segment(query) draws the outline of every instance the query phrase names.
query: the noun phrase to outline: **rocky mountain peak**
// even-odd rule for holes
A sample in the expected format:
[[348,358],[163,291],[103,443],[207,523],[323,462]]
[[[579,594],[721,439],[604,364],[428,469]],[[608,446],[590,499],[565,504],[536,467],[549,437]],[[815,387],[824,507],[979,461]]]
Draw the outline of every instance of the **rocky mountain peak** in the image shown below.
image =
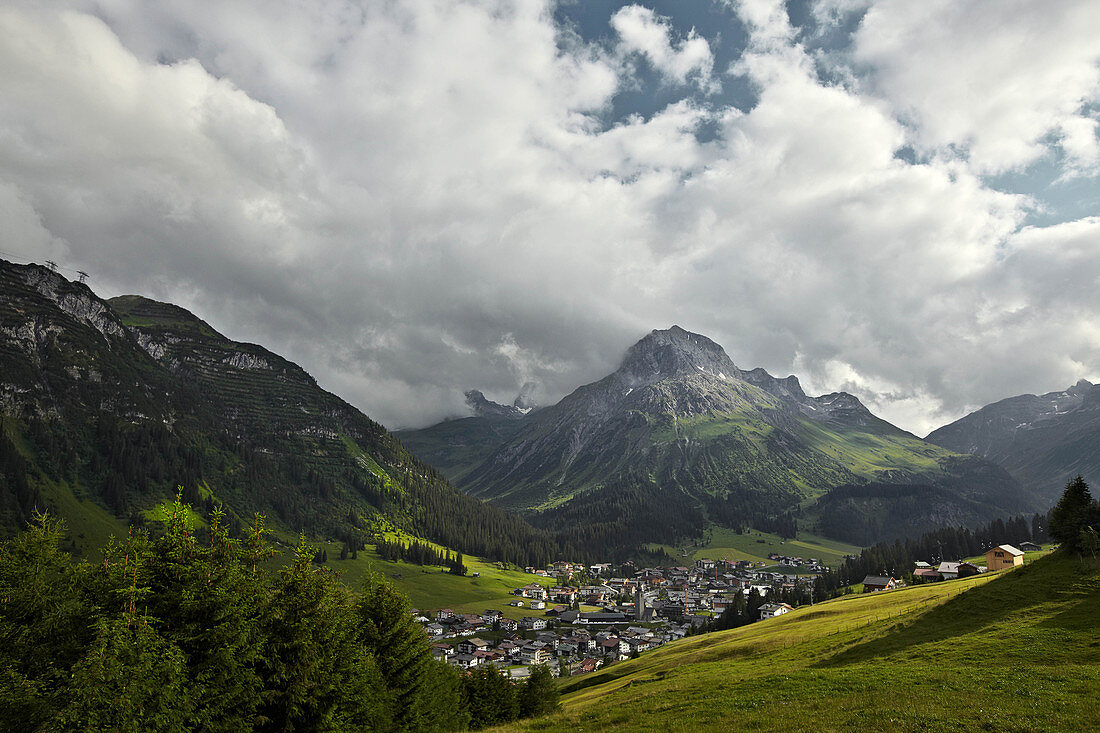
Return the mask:
[[651,384],[666,378],[702,373],[721,379],[740,378],[741,372],[721,347],[707,337],[687,331],[679,326],[673,326],[666,330],[654,330],[629,349],[618,371],[631,385]]
[[1095,385],[1089,381],[1082,378],[1073,386],[1066,390],[1067,393],[1073,395],[1083,395],[1092,389]]
[[466,403],[478,417],[489,417],[493,416],[518,418],[523,416],[527,411],[513,405],[503,405],[488,399],[481,391],[476,389],[464,392]]

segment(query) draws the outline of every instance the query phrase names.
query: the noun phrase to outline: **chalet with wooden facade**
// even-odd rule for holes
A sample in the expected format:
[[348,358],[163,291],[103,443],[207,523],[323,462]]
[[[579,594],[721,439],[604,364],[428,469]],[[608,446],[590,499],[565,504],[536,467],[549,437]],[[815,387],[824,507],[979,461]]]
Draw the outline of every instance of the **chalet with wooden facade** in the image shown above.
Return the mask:
[[1011,545],[1003,544],[988,550],[985,554],[987,567],[989,571],[996,571],[1023,565],[1023,560],[1024,552]]

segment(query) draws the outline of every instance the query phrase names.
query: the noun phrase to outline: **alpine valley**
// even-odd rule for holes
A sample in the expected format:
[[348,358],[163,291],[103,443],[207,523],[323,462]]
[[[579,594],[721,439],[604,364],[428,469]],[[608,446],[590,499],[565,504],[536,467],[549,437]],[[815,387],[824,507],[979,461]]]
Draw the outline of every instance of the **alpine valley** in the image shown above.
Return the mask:
[[553,406],[530,410],[492,403],[476,390],[466,394],[475,415],[400,434],[401,441],[471,495],[524,514],[535,524],[563,534],[583,546],[624,547],[644,542],[669,542],[693,535],[708,523],[740,530],[752,526],[793,536],[793,524],[815,528],[820,534],[860,544],[919,533],[943,525],[970,525],[1009,513],[1034,510],[1042,503],[1003,469],[980,457],[959,453],[922,440],[873,415],[855,396],[843,392],[807,397],[795,376],[775,378],[762,369],[744,370],[736,366],[720,346],[704,336],[676,327],[651,332],[628,350],[618,370],[595,383],[582,386]]
[[74,550],[95,550],[111,535],[126,535],[126,526],[154,516],[181,488],[185,502],[199,509],[222,503],[230,521],[239,527],[259,511],[286,536],[304,532],[315,538],[337,538],[356,548],[383,531],[400,530],[467,553],[526,564],[547,562],[564,550],[546,534],[514,516],[458,492],[431,467],[412,455],[380,425],[321,387],[300,367],[259,346],[231,341],[185,309],[136,296],[100,300],[85,284],[71,282],[46,267],[0,262],[0,532],[8,535],[24,527],[35,507],[46,507],[70,526]]
[[1050,493],[1030,494],[1014,476],[984,458],[924,441],[878,418],[847,392],[808,397],[794,376],[778,379],[761,369],[743,370],[712,340],[677,327],[652,332],[628,350],[617,371],[547,407],[535,408],[523,394],[511,405],[498,405],[474,390],[466,395],[474,415],[394,436],[347,403],[320,388],[302,368],[257,345],[234,342],[185,309],[133,295],[101,300],[88,288],[44,267],[0,262],[0,402],[3,412],[0,525],[7,534],[23,526],[35,506],[44,504],[71,523],[75,544],[94,544],[152,515],[182,487],[185,501],[199,508],[221,502],[236,524],[261,511],[290,534],[302,531],[359,546],[386,531],[399,530],[469,554],[530,564],[559,555],[624,557],[647,543],[670,544],[701,536],[708,527],[763,530],[793,537],[796,527],[855,545],[913,535],[942,526],[970,526],[1012,513],[1047,509]]

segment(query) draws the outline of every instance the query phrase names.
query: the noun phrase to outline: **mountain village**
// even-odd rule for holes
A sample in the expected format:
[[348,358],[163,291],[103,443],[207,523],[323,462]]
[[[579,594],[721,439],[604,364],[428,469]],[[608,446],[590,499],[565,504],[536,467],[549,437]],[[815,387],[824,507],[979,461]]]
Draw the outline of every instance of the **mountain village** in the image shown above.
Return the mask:
[[[432,616],[413,611],[432,640],[432,655],[465,670],[481,664],[494,664],[512,671],[513,676],[526,676],[529,665],[548,664],[555,675],[587,673],[609,663],[623,660],[688,635],[733,605],[737,593],[749,596],[755,591],[761,599],[798,588],[812,589],[814,575],[794,575],[794,570],[823,569],[816,559],[773,555],[770,559],[791,571],[763,569],[768,563],[701,559],[693,567],[635,568],[631,562],[618,569],[623,575],[612,575],[612,565],[558,562],[545,569],[526,568],[527,572],[541,579],[554,579],[559,585],[534,582],[513,590],[512,606],[538,612],[518,620],[504,616],[502,609],[487,609],[480,614],[461,614],[444,607]],[[765,603],[758,607],[761,619],[793,610],[786,603]],[[500,640],[494,643],[475,635],[488,632]],[[573,578],[584,578],[587,583],[572,585]],[[581,605],[599,610],[580,611]]]
[[[527,676],[532,665],[546,664],[555,676],[586,674],[610,664],[628,659],[694,633],[735,605],[738,593],[745,597],[754,620],[774,619],[795,609],[782,600],[802,591],[813,601],[814,579],[825,567],[816,559],[769,554],[770,565],[762,561],[698,559],[693,567],[635,568],[631,562],[613,569],[610,563],[587,565],[559,561],[545,569],[526,568],[526,572],[544,580],[513,589],[511,606],[540,612],[517,619],[506,617],[501,609],[487,609],[480,613],[461,613],[445,607],[432,614],[413,609],[412,614],[431,639],[431,655],[464,671],[482,665],[494,665],[518,679]],[[1005,543],[986,551],[986,566],[964,561],[916,562],[911,581],[917,583],[951,580],[1021,566],[1025,552],[1039,551],[1041,546],[1028,542],[1020,549]],[[866,576],[861,584],[863,593],[891,590],[907,585],[904,580],[886,576]],[[580,611],[582,605],[600,610]],[[588,582],[573,585],[575,577]],[[552,579],[557,585],[547,585],[544,579]]]

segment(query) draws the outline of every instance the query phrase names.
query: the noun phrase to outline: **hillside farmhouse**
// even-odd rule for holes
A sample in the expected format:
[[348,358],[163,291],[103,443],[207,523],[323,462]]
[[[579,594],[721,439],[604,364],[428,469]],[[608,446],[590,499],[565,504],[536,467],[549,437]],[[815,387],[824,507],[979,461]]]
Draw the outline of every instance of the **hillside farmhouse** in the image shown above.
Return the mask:
[[1011,545],[1003,544],[988,550],[985,554],[987,567],[989,571],[996,571],[1023,565],[1023,560],[1024,552]]

